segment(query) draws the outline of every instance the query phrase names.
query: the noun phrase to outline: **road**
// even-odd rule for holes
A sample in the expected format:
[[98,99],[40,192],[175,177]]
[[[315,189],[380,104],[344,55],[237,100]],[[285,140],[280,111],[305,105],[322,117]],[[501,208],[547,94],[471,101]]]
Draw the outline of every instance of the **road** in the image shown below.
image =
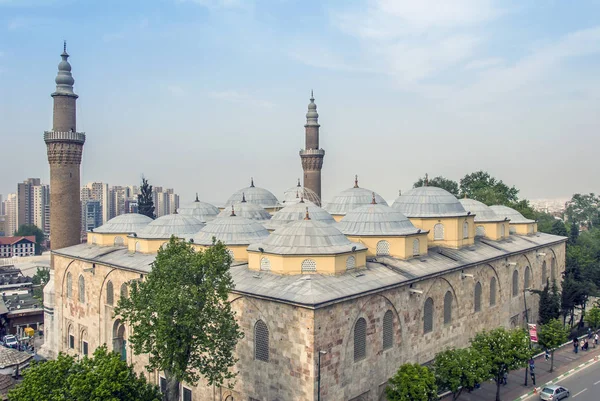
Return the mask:
[[[596,401],[600,400],[600,363],[596,363],[558,382],[557,384],[567,388],[570,392],[570,397],[566,400],[583,401]],[[540,397],[536,395],[528,399],[531,400],[536,400]]]

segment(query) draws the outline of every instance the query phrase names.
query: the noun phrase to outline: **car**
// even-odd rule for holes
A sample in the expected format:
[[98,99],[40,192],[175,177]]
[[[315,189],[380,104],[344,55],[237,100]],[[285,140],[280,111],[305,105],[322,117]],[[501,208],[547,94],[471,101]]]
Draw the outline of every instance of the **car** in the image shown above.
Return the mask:
[[561,400],[565,398],[569,397],[570,393],[568,389],[564,387],[556,385],[551,385],[549,386],[545,386],[540,393],[540,399],[546,401],[550,401]]
[[17,348],[19,343],[17,339],[14,335],[6,335],[3,340],[4,346],[10,348]]

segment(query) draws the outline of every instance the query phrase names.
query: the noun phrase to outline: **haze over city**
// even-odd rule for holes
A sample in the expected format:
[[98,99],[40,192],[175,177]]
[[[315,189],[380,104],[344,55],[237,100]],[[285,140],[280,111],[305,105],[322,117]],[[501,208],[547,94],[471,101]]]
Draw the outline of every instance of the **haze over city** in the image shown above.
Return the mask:
[[224,202],[234,191],[249,184],[250,178],[279,196],[303,174],[297,151],[304,146],[304,124],[310,89],[314,89],[321,127],[321,146],[327,153],[323,168],[323,200],[352,185],[355,172],[363,184],[390,200],[426,173],[457,179],[470,172],[482,169],[516,187],[523,198],[568,198],[574,192],[599,191],[595,184],[598,114],[600,31],[598,1],[558,2],[459,0],[451,8],[434,1],[325,1],[321,2],[216,0],[112,1],[0,0],[0,119],[4,165],[11,168],[0,177],[0,193],[15,192],[15,183],[34,176],[48,183],[49,171],[42,131],[51,129],[55,66],[66,38],[78,96],[78,130],[88,134],[82,166],[82,185],[90,181],[138,184],[142,173],[152,182],[175,188],[183,202],[192,200],[195,192],[209,202]]

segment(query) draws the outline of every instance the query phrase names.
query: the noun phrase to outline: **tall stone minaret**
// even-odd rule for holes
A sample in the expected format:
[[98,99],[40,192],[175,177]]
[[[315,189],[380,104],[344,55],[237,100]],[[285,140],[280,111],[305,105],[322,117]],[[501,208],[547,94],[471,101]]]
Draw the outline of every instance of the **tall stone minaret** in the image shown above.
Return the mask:
[[47,146],[47,152],[50,169],[50,233],[51,249],[59,249],[81,243],[80,167],[85,139],[85,134],[76,131],[76,101],[78,97],[73,91],[74,80],[71,73],[71,66],[67,60],[69,56],[66,50],[66,41],[61,61],[58,66],[58,73],[55,80],[56,84],[56,91],[51,94],[54,100],[53,117],[53,130],[44,132],[44,139]]
[[325,151],[319,148],[319,128],[317,106],[314,101],[313,91],[311,91],[310,103],[308,106],[308,111],[306,115],[307,121],[305,125],[305,149],[301,150],[300,153],[304,175],[304,187],[313,190],[319,197],[321,201],[321,172]]

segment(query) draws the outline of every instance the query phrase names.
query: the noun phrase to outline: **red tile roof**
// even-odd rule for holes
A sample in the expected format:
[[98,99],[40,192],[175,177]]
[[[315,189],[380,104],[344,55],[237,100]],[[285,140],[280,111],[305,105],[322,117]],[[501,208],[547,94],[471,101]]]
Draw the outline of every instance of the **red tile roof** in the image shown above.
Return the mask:
[[35,236],[18,236],[14,237],[0,237],[0,245],[11,245],[16,243],[24,239],[29,241],[33,243],[35,243]]

